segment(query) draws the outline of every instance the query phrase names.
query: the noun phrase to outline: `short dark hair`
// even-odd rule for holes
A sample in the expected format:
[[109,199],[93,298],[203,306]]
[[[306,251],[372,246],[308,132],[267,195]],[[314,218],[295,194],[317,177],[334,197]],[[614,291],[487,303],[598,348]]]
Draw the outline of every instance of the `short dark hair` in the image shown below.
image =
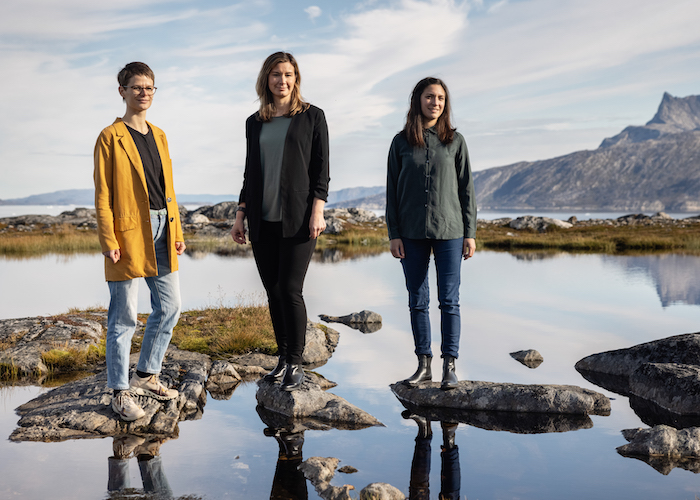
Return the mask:
[[142,62],[132,62],[128,64],[118,73],[117,78],[120,86],[127,86],[132,77],[137,76],[145,76],[151,79],[155,84],[155,77],[153,72],[149,66]]
[[423,118],[420,99],[425,89],[431,85],[440,85],[443,89],[445,93],[445,100],[443,112],[438,119],[436,126],[436,131],[440,141],[444,144],[450,144],[454,138],[454,134],[456,129],[452,127],[450,118],[451,110],[449,92],[445,83],[441,79],[433,77],[427,77],[417,83],[411,95],[410,104],[405,126],[403,130],[409,143],[413,146],[424,146],[423,133]]

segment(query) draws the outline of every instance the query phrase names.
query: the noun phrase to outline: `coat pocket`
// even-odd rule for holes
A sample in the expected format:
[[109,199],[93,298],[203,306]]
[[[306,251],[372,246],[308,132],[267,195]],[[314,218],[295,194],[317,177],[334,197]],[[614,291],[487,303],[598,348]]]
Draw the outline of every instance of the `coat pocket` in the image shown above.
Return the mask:
[[118,217],[115,221],[115,229],[119,231],[126,231],[131,230],[137,227],[137,218],[133,216],[124,216]]

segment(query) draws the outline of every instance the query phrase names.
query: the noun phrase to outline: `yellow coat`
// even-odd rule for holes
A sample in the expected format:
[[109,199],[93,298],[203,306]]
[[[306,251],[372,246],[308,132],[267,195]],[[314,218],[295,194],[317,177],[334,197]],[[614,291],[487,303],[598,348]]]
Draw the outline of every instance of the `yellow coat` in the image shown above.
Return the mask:
[[[121,259],[115,264],[107,257],[105,265],[106,281],[120,281],[141,277],[158,275],[157,264],[150,219],[148,190],[142,162],[135,143],[122,120],[118,117],[114,123],[103,130],[97,140],[94,153],[95,204],[99,238],[103,252],[116,249],[121,249]],[[166,136],[163,131],[149,123],[161,158],[165,188],[165,194],[168,216],[168,239],[170,270],[177,271],[178,263],[175,242],[184,241],[176,198],[174,193],[172,175],[172,161],[169,154]]]

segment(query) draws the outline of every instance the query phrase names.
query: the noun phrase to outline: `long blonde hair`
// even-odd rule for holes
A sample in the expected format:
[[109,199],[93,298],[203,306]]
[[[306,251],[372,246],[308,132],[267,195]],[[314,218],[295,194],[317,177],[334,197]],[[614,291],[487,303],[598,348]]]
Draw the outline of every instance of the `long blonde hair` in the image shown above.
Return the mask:
[[274,117],[276,110],[272,93],[269,88],[269,75],[278,64],[286,62],[293,66],[295,73],[295,83],[291,93],[291,103],[289,112],[286,116],[290,117],[307,110],[310,105],[303,100],[300,89],[301,79],[298,65],[292,54],[284,52],[276,52],[267,57],[260,70],[256,84],[256,91],[258,95],[260,103],[260,108],[258,114],[258,120],[265,122],[269,121]]

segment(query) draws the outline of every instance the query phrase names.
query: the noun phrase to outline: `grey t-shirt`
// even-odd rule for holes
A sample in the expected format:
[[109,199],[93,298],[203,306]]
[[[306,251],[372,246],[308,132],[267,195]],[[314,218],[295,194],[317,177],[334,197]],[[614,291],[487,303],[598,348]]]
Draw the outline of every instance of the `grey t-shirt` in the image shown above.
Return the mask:
[[269,222],[277,222],[282,220],[281,207],[280,186],[281,170],[285,141],[288,129],[291,122],[291,117],[274,117],[268,122],[263,123],[259,140],[263,180],[262,219]]

